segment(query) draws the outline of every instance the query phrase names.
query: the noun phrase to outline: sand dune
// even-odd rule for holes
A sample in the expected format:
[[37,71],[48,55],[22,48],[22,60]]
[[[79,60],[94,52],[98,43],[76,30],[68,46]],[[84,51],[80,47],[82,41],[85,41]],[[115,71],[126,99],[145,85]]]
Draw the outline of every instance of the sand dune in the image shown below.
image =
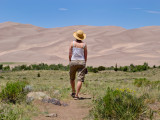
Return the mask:
[[87,42],[88,48],[88,61],[87,65],[99,66],[100,65],[109,66],[117,64],[120,65],[128,65],[132,63],[135,64],[142,64],[143,62],[147,62],[152,65],[157,64],[155,65],[160,65],[160,26],[150,26],[134,29],[127,30],[121,27],[113,26],[88,26],[84,25],[63,27],[55,28],[43,28],[39,27],[29,24],[23,24],[11,22],[7,22],[3,23],[0,23],[0,62],[30,62],[28,63],[37,62],[43,62],[51,64],[52,63],[58,64],[59,63],[68,64],[68,49],[70,42],[74,40],[72,33],[81,28],[87,35],[87,39],[84,41]]

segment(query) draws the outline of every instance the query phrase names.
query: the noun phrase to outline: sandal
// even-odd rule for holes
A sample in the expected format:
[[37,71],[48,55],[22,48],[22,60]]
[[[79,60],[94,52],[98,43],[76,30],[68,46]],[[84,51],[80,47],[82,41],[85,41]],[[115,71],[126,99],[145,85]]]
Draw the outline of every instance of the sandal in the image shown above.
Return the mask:
[[80,99],[77,95],[76,97],[75,95],[74,100],[79,100]]
[[75,94],[77,93],[73,93],[70,95],[74,98],[75,98]]

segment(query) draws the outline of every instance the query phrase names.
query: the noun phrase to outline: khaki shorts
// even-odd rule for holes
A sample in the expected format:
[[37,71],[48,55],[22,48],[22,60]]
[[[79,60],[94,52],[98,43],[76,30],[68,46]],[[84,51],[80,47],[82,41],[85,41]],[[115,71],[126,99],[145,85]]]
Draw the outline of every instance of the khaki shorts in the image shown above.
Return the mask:
[[84,82],[85,74],[85,68],[86,64],[85,61],[81,61],[76,60],[72,61],[70,63],[70,73],[69,71],[70,75],[70,80],[75,80],[75,76],[77,71],[78,73],[77,77],[79,78],[77,78],[79,82],[80,81]]

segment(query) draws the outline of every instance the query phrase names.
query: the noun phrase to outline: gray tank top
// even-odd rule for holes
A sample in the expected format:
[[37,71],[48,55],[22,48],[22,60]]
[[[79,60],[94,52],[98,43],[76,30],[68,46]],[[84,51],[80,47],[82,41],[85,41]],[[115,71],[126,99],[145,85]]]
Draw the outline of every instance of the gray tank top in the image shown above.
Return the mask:
[[71,60],[85,60],[84,57],[84,53],[85,43],[83,47],[84,48],[77,48],[75,45],[75,41],[73,41],[72,55]]

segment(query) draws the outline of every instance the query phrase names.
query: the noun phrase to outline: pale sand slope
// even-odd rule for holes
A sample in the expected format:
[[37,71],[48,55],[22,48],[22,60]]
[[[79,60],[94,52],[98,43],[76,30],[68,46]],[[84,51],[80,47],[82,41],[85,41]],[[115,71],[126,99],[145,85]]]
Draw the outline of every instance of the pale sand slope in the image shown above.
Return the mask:
[[108,66],[114,65],[117,63],[119,65],[128,65],[132,63],[135,64],[141,64],[147,62],[152,65],[155,64],[160,66],[160,26],[152,26],[134,29],[127,30],[123,28],[114,26],[83,26],[85,25],[79,26],[73,26],[57,28],[50,28],[50,29],[38,27],[28,24],[22,24],[10,22],[6,22],[4,23],[0,23],[0,62],[27,62],[31,63],[36,62],[42,62],[51,64],[52,63],[57,64],[59,63],[68,64],[68,49],[70,42],[74,40],[72,34],[79,29],[82,29],[87,35],[87,39],[83,40],[88,44],[88,61],[87,65],[97,66],[101,65]]

